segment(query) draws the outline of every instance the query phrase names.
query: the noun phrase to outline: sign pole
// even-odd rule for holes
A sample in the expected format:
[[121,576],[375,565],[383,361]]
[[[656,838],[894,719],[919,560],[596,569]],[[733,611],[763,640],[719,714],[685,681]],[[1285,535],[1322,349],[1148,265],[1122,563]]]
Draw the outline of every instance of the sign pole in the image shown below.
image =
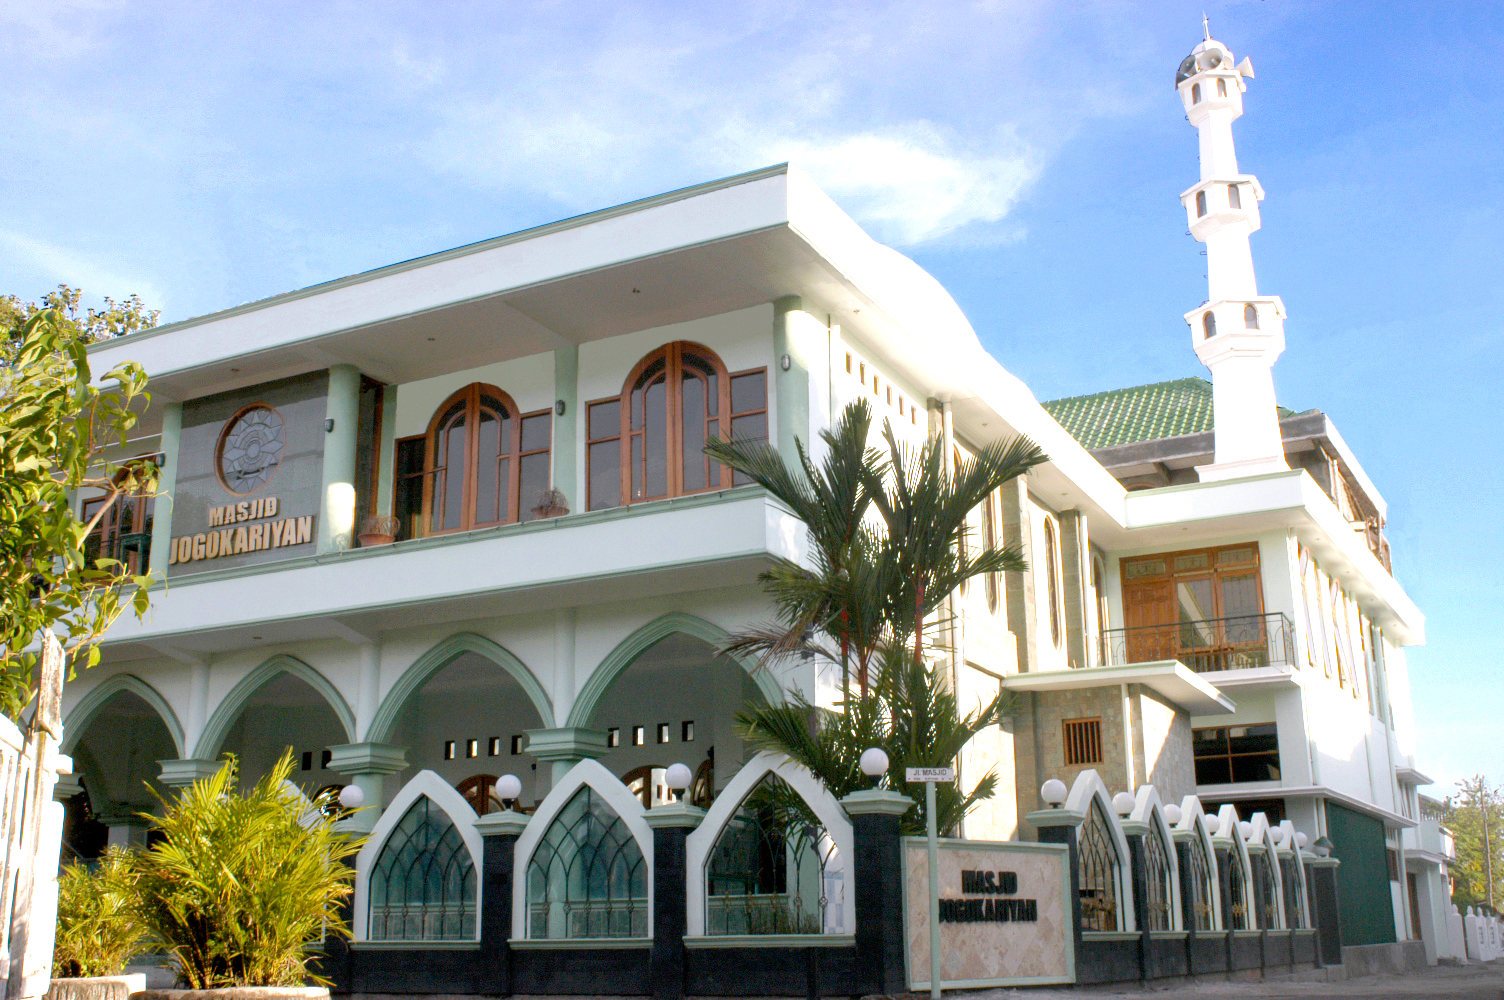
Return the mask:
[[926,794],[926,813],[929,897],[930,994],[931,1000],[941,1000],[941,952],[939,923],[938,844],[936,809],[936,793],[934,780],[925,781]]
[[931,1000],[941,1000],[941,949],[939,923],[939,898],[938,827],[936,811],[936,782],[955,782],[956,776],[953,768],[907,768],[905,777],[908,783],[924,782],[926,789],[926,825],[929,893],[930,993]]

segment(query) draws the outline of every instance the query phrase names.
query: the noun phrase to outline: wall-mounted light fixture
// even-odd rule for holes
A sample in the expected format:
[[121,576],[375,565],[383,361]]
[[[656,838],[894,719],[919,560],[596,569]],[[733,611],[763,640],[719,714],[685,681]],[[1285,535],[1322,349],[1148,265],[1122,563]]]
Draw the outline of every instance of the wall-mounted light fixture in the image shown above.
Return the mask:
[[331,417],[326,419],[325,424],[326,433],[333,433],[335,426],[335,419]]
[[566,402],[561,399],[556,401],[555,406],[555,414],[562,417],[566,412]]
[[783,354],[780,359],[779,363],[782,370],[786,372],[790,370],[791,366],[791,357],[787,354]]

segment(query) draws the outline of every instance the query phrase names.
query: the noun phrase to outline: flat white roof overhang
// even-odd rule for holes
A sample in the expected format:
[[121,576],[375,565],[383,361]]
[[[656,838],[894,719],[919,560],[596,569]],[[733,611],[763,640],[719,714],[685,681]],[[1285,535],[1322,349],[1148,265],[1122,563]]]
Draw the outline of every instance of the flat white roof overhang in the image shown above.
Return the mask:
[[1154,691],[1166,700],[1193,715],[1232,714],[1237,706],[1214,686],[1177,661],[1168,660],[1133,665],[1043,671],[1015,674],[1005,678],[1002,685],[1009,690],[1035,692],[1066,691],[1131,684],[1141,685]]
[[1316,482],[1303,469],[1233,480],[1133,491],[1125,497],[1126,522],[1120,531],[1097,532],[1116,549],[1129,552],[1184,548],[1236,535],[1278,530],[1292,530],[1325,570],[1339,580],[1348,594],[1401,645],[1423,644],[1425,618],[1390,572],[1386,570]]
[[[806,176],[779,165],[382,268],[96,345],[89,351],[96,374],[129,359],[145,366],[153,395],[166,401],[196,398],[343,363],[385,382],[406,382],[802,295],[808,308],[853,331],[932,398],[952,402],[958,433],[977,441],[1027,433],[1053,460],[1031,476],[1031,486],[1059,505],[1122,522],[1124,489],[1037,402],[1026,387],[986,352],[956,302],[934,278],[907,258],[873,240]],[[154,411],[144,416],[139,433],[155,434],[159,419]]]

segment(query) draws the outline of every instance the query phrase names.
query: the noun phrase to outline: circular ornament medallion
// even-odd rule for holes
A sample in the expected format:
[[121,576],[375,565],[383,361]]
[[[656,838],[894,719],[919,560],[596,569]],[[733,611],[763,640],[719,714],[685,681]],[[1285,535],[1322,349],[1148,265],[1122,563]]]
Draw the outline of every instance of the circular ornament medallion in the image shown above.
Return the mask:
[[222,484],[230,492],[239,495],[251,494],[268,484],[278,471],[285,446],[285,426],[282,416],[274,409],[261,402],[245,407],[227,422],[221,434],[216,451],[216,470]]

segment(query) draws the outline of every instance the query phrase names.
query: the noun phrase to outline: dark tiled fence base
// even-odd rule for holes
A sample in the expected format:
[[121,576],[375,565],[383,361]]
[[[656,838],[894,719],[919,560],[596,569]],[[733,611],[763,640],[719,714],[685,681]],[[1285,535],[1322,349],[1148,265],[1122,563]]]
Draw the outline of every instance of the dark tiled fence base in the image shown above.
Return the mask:
[[[324,974],[335,980],[335,994],[585,995],[644,996],[652,994],[651,947],[633,948],[511,949],[505,970],[479,950],[358,949],[325,963]],[[684,994],[695,996],[850,996],[865,993],[867,979],[857,961],[855,947],[730,947],[686,950]]]
[[1283,973],[1313,968],[1317,963],[1315,932],[1310,930],[1245,932],[1220,933],[1152,934],[1147,950],[1147,975],[1141,957],[1145,951],[1141,938],[1135,934],[1086,936],[1077,958],[1078,983],[1087,984],[1170,978],[1181,976],[1249,972]]

